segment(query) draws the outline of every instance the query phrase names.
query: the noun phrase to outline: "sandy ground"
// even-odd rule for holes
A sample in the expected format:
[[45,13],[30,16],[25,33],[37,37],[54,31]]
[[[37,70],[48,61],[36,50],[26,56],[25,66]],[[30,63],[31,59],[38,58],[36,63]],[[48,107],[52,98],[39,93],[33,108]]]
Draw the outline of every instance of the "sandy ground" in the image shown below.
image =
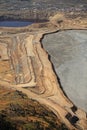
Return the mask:
[[87,31],[81,30],[73,30],[69,31],[64,31],[48,35],[45,36],[43,40],[43,45],[44,47],[51,56],[51,60],[54,66],[56,72],[60,80],[62,86],[65,92],[70,99],[79,107],[83,109],[87,112]]

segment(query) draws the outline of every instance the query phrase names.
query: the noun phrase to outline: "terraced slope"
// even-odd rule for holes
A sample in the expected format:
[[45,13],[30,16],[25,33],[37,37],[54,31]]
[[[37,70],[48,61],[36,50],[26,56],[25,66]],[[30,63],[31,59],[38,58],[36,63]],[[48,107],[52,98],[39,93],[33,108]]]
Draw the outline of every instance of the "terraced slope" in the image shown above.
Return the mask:
[[41,41],[43,34],[50,33],[54,31],[66,29],[87,29],[87,23],[86,19],[73,19],[75,20],[66,19],[63,15],[59,14],[58,14],[53,17],[50,17],[50,22],[46,23],[38,24],[31,25],[30,27],[20,28],[13,29],[13,28],[7,29],[9,28],[1,28],[0,39],[0,61],[2,64],[0,68],[1,69],[0,74],[0,85],[3,86],[7,87],[11,89],[14,89],[18,91],[22,91],[24,93],[30,98],[35,100],[46,106],[55,113],[59,120],[60,120],[71,130],[86,130],[87,128],[87,114],[83,111],[75,106],[63,93],[59,84],[56,76],[53,70],[51,62],[50,63],[48,55],[46,52],[42,47],[41,45]]

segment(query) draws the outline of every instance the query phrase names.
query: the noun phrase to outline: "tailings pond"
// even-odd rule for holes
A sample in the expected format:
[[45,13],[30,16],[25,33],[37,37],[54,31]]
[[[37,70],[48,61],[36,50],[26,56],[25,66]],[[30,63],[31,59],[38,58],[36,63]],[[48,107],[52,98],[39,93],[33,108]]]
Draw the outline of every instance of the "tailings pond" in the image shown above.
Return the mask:
[[61,85],[66,94],[74,103],[74,104],[83,109],[87,112],[87,30],[66,30],[68,31],[63,31],[51,34],[45,35],[42,41],[43,46],[48,53],[51,57],[50,58],[52,59],[50,59],[53,64],[55,71],[60,80]]
[[26,21],[0,21],[0,27],[22,27],[27,26],[32,24],[32,22]]

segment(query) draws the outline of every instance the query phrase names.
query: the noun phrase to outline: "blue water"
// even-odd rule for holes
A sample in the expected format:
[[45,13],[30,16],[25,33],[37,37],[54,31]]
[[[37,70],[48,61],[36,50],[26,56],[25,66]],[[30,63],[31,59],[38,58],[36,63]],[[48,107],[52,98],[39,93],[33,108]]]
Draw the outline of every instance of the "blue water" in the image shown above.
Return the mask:
[[32,22],[26,21],[0,21],[0,27],[20,27],[27,26],[32,24]]

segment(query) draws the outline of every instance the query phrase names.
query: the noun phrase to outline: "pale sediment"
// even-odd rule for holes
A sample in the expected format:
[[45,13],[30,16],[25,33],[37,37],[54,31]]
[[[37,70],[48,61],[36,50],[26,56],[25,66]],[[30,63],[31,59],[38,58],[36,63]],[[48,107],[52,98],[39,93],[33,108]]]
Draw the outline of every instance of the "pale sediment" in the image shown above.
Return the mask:
[[69,31],[63,31],[51,34],[45,36],[43,40],[42,39],[43,46],[50,56],[50,59],[53,64],[55,71],[58,76],[58,77],[60,80],[61,85],[67,96],[79,107],[87,111],[87,90],[86,92],[87,84],[87,31],[85,30],[71,30]]

